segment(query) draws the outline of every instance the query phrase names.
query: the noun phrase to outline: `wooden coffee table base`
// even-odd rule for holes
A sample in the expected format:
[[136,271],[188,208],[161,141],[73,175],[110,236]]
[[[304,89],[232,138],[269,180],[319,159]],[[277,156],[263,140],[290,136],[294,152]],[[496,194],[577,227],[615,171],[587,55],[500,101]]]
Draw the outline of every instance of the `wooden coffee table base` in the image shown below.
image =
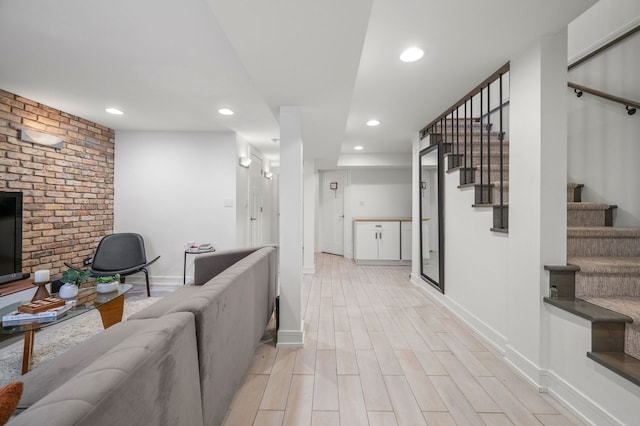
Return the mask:
[[124,307],[124,293],[116,298],[96,308],[100,313],[104,329],[106,329],[122,320]]
[[30,330],[25,333],[24,338],[23,360],[22,365],[22,375],[26,374],[30,370],[34,344],[35,338],[35,330]]
[[[124,293],[116,298],[98,307],[97,308],[101,316],[103,327],[106,329],[122,320],[124,308]],[[22,369],[22,373],[23,375],[30,371],[36,330],[26,331],[24,335],[24,343]]]

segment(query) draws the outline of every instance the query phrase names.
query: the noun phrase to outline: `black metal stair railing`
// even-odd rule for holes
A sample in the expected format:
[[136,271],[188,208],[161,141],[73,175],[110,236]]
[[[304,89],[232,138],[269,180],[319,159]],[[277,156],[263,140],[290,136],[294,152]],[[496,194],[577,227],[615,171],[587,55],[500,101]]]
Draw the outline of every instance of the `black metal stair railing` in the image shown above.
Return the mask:
[[[474,207],[493,207],[494,217],[492,230],[505,233],[508,228],[508,202],[506,197],[509,186],[504,184],[508,177],[508,153],[505,146],[508,142],[506,136],[508,129],[507,114],[503,112],[510,105],[504,90],[508,88],[509,64],[506,64],[489,77],[420,131],[420,139],[430,136],[430,144],[441,144],[440,154],[447,159],[448,171],[459,170],[461,187],[474,185]],[[491,105],[492,97],[497,105]]]

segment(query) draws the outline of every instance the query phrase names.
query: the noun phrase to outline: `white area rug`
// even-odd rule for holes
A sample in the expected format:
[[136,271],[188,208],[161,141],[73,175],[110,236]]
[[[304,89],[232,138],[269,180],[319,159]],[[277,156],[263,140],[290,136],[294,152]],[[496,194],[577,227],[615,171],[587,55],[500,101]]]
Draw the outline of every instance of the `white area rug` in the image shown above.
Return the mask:
[[[57,325],[42,329],[42,331],[36,333],[32,362],[32,370],[41,364],[62,354],[72,347],[84,341],[103,330],[102,324],[99,312],[95,309],[86,313]],[[23,346],[23,340],[0,350],[0,387],[14,380],[19,380],[21,375]],[[156,296],[142,299],[125,300],[123,320],[160,299]]]

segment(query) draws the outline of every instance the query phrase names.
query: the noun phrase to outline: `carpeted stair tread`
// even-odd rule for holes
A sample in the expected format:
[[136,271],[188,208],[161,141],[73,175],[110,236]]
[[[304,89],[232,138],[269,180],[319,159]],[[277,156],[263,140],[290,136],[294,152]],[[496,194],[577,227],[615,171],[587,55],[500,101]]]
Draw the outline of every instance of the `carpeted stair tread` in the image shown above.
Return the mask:
[[613,206],[606,204],[602,203],[590,202],[568,202],[566,207],[570,210],[606,210]]
[[567,227],[567,252],[569,256],[612,256],[616,257],[631,256],[640,256],[640,229],[634,228],[617,228],[611,227],[600,226],[596,227]]
[[607,226],[612,226],[612,209],[617,206],[614,206],[602,203],[580,202],[567,202],[567,225],[571,227],[577,227],[582,226],[586,227]]
[[640,275],[640,257],[634,256],[600,257],[571,256],[567,256],[567,264],[574,265],[580,267],[580,273],[590,273],[594,274],[599,273],[610,273]]
[[620,228],[600,226],[601,227],[567,227],[567,234],[571,237],[584,237],[617,238],[640,238],[640,228]]

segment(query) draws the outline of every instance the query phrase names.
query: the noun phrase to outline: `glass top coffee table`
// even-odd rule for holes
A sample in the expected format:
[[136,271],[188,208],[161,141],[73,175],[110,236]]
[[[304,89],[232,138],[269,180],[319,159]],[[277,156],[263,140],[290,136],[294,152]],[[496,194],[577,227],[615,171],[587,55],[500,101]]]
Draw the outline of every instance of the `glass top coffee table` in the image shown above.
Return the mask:
[[[13,335],[24,333],[24,345],[22,369],[22,374],[27,373],[30,369],[34,343],[35,332],[43,328],[54,325],[83,314],[96,308],[99,312],[105,329],[121,321],[124,307],[124,294],[133,287],[129,284],[119,284],[118,290],[108,293],[97,293],[96,287],[80,288],[77,297],[62,300],[73,302],[73,307],[59,316],[53,321],[21,323],[14,325],[2,325],[0,332],[0,341]],[[16,311],[18,306],[29,301],[22,301],[7,306],[0,309],[0,317]],[[59,294],[53,294],[55,298]]]

